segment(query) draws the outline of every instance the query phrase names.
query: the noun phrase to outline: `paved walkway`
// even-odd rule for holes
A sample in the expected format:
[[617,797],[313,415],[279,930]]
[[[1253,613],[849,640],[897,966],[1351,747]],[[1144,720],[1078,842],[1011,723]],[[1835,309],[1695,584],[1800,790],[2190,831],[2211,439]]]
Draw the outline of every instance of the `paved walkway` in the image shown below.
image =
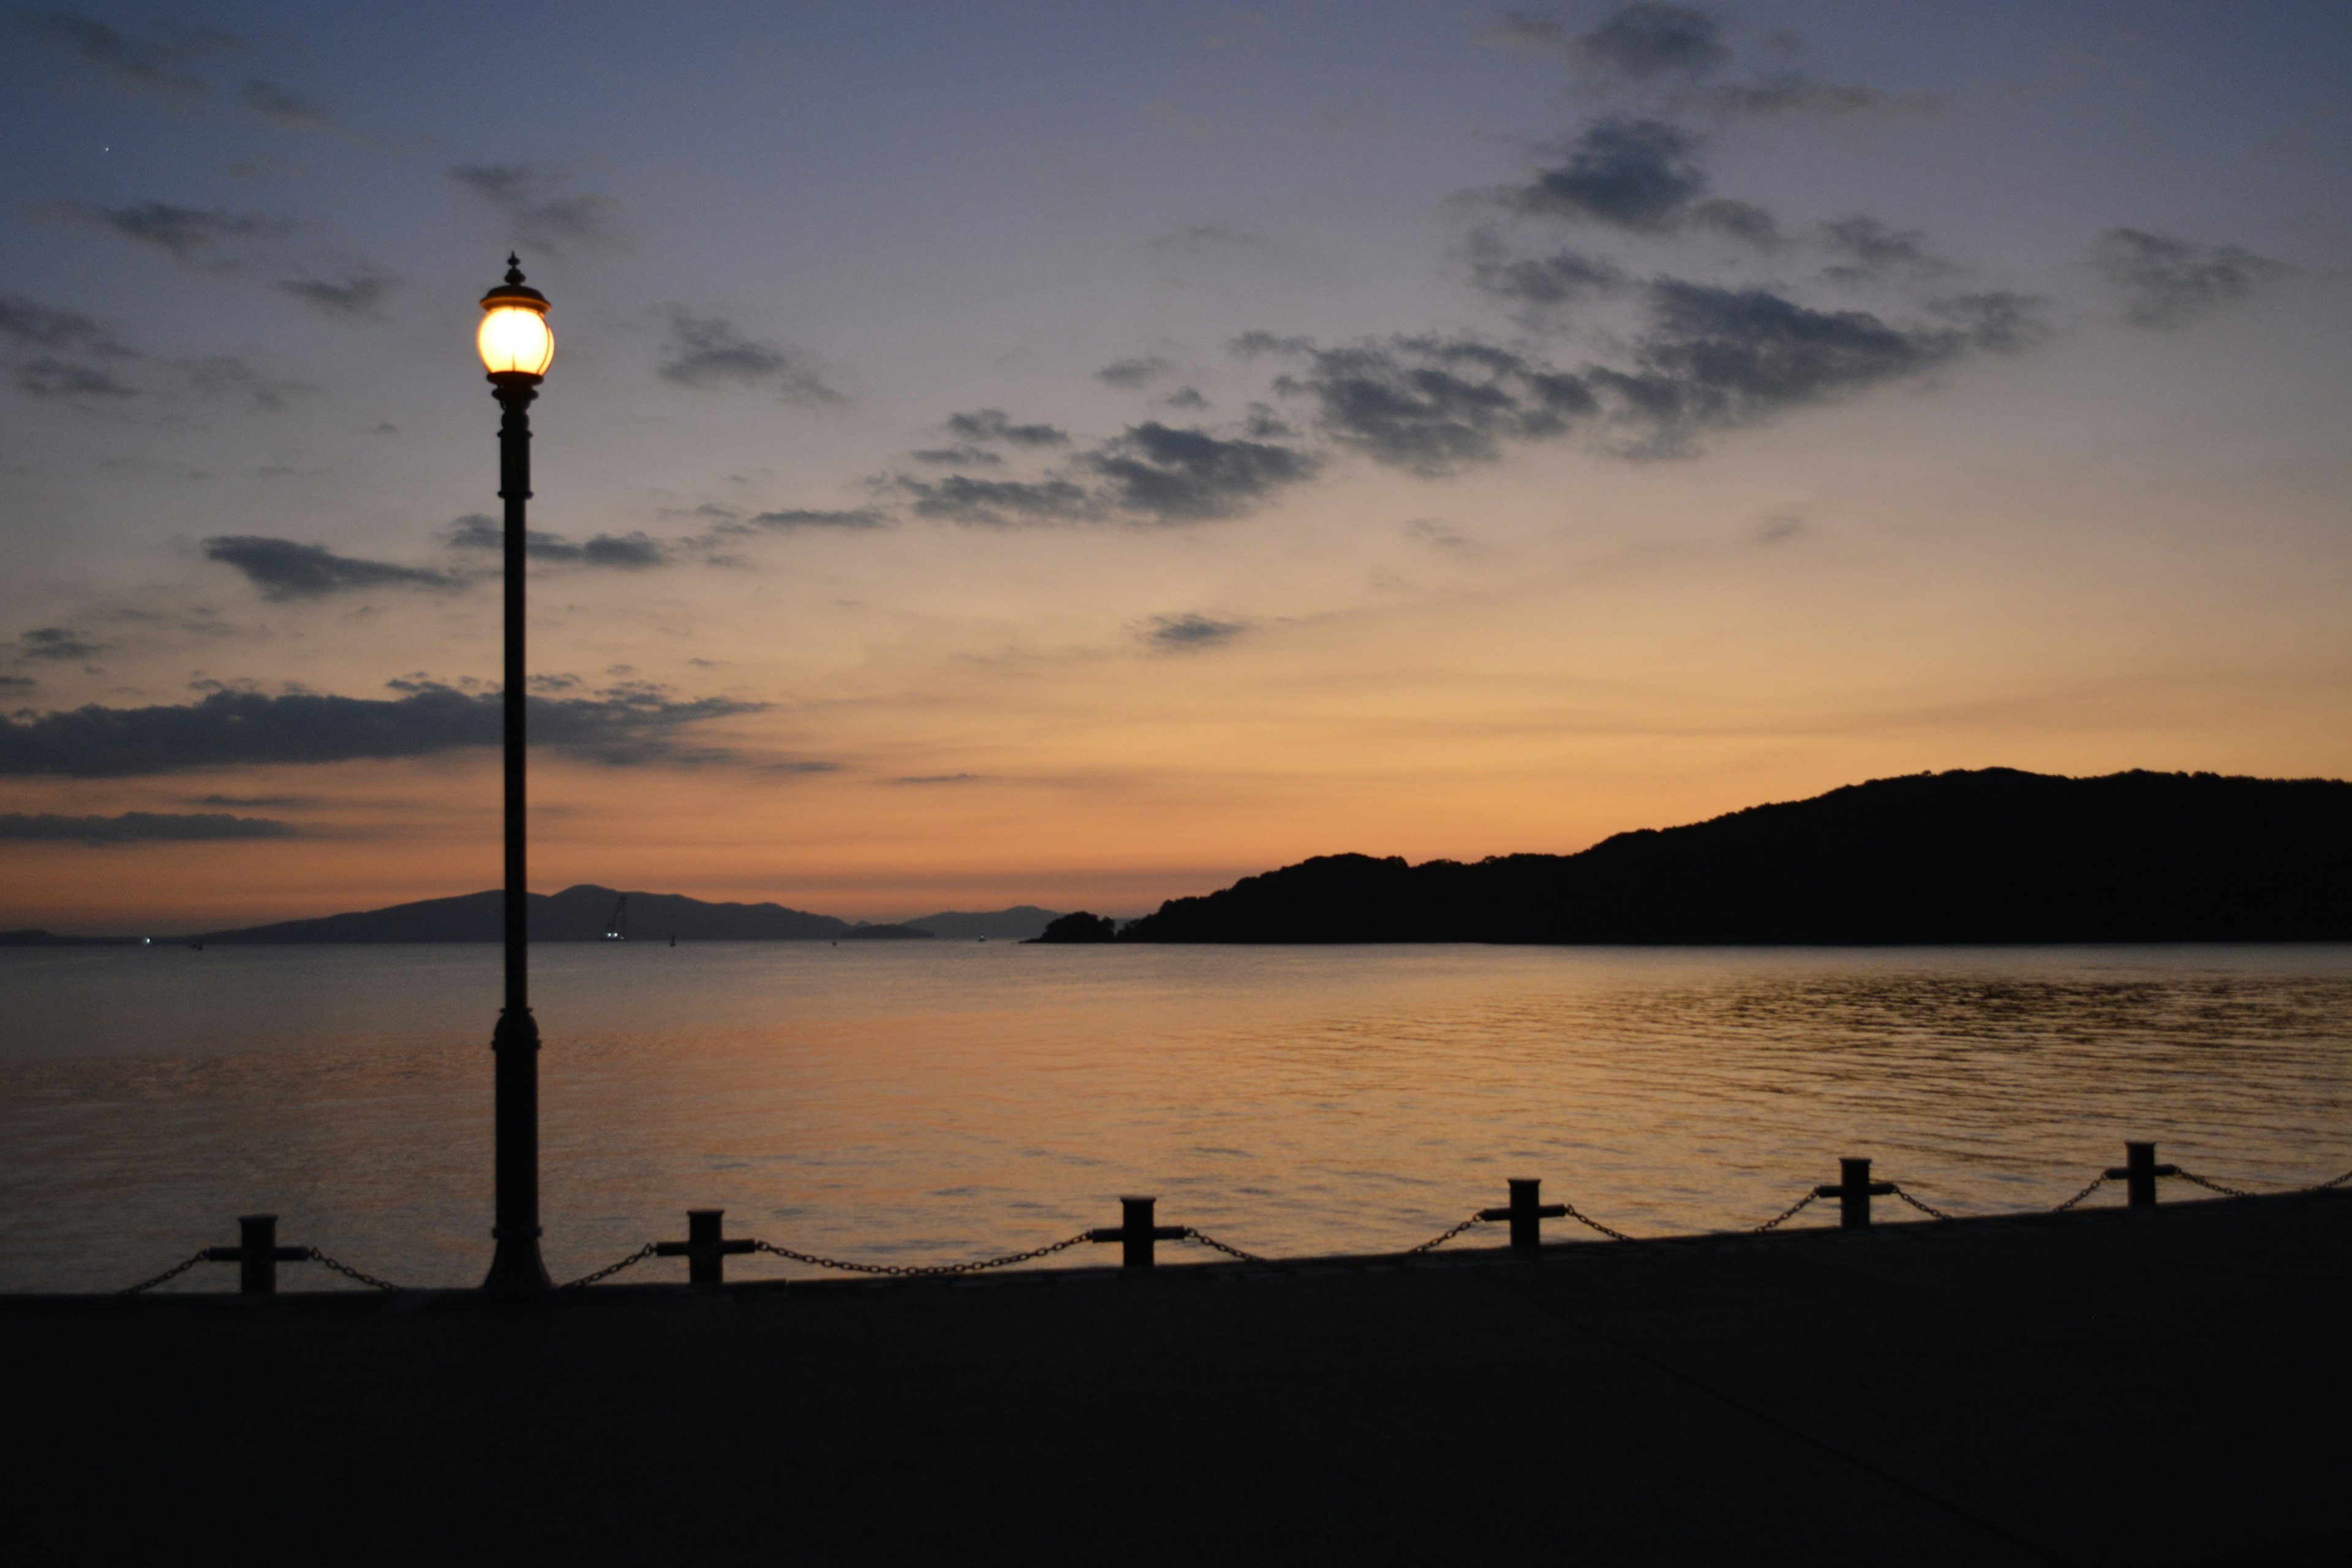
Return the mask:
[[1557,1246],[1531,1263],[1474,1248],[1405,1267],[1374,1260],[1055,1271],[952,1284],[607,1288],[549,1310],[493,1310],[456,1296],[0,1301],[19,1561],[487,1562],[637,1561],[1822,1563],[2314,1563],[2352,1561],[2345,1330],[2352,1312],[2352,1197],[2336,1195],[1744,1238]]

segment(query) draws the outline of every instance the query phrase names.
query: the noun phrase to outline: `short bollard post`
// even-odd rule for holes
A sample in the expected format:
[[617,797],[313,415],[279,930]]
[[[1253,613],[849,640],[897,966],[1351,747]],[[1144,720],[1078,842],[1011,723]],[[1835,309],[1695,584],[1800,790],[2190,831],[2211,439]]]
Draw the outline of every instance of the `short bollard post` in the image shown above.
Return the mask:
[[2179,1167],[2170,1163],[2159,1164],[2156,1159],[2156,1144],[2152,1142],[2127,1142],[2126,1165],[2109,1169],[2105,1173],[2109,1180],[2124,1180],[2126,1184],[2127,1206],[2134,1208],[2155,1207],[2158,1202],[2157,1181],[2158,1177],[2178,1175]]
[[1874,1195],[1885,1195],[1894,1193],[1894,1184],[1870,1180],[1871,1160],[1867,1158],[1841,1157],[1841,1179],[1838,1183],[1822,1184],[1815,1189],[1816,1197],[1838,1197],[1841,1201],[1841,1224],[1843,1228],[1867,1228],[1871,1222],[1870,1198]]
[[1097,1243],[1119,1242],[1123,1244],[1122,1268],[1152,1268],[1155,1264],[1155,1243],[1159,1240],[1181,1240],[1187,1233],[1184,1226],[1157,1226],[1154,1222],[1155,1196],[1121,1196],[1122,1224],[1117,1227],[1097,1228],[1087,1233],[1088,1241]]
[[688,1209],[688,1239],[683,1242],[656,1243],[656,1255],[665,1257],[686,1256],[689,1264],[689,1284],[717,1286],[724,1283],[724,1256],[748,1254],[755,1250],[756,1243],[750,1239],[724,1240],[721,1237],[723,1208]]
[[277,1215],[239,1215],[240,1243],[236,1247],[207,1247],[204,1255],[207,1261],[240,1263],[240,1294],[267,1295],[275,1293],[277,1262],[306,1260],[311,1256],[310,1248],[278,1246],[275,1236]]
[[1511,1202],[1506,1206],[1480,1211],[1479,1219],[1491,1222],[1508,1219],[1511,1248],[1521,1253],[1534,1253],[1540,1248],[1540,1220],[1547,1217],[1564,1217],[1568,1212],[1565,1204],[1543,1205],[1539,1203],[1540,1179],[1507,1179]]

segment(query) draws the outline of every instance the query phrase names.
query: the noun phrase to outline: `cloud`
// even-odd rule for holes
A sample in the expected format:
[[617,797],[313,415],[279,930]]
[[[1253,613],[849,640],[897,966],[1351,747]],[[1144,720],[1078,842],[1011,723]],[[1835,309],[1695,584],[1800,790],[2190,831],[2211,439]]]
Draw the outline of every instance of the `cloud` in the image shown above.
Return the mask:
[[0,295],[0,336],[19,351],[34,351],[10,366],[16,387],[32,396],[65,400],[138,396],[139,390],[116,377],[110,363],[140,357],[112,338],[96,321],[77,312],[47,306],[20,295]]
[[[599,534],[581,542],[537,530],[525,530],[525,556],[530,560],[636,571],[669,564],[675,557],[672,547],[638,531],[625,535]],[[455,520],[444,534],[449,544],[461,549],[492,551],[504,549],[504,527],[485,514],[469,514]]]
[[800,353],[747,338],[730,323],[719,318],[696,316],[683,310],[671,311],[671,336],[667,357],[657,367],[661,376],[680,385],[705,389],[724,384],[772,387],[782,401],[803,405],[837,404],[845,400],[814,370],[801,363]]
[[1265,237],[1219,222],[1201,222],[1142,241],[1144,248],[1183,253],[1199,254],[1221,250],[1263,248],[1269,243]]
[[215,400],[230,394],[243,394],[257,407],[274,412],[284,408],[289,394],[305,390],[304,384],[273,378],[232,356],[219,356],[184,363],[178,367],[196,391]]
[[1636,3],[1612,13],[1592,30],[1566,42],[1571,58],[1642,81],[1670,74],[1695,79],[1714,72],[1728,60],[1731,52],[1720,42],[1718,23],[1704,12],[1665,4]]
[[444,592],[463,588],[466,579],[440,571],[339,555],[322,546],[263,536],[217,536],[205,540],[202,550],[206,558],[236,568],[272,601],[311,599],[380,587],[412,587]]
[[1013,424],[1004,411],[992,407],[967,413],[950,414],[944,425],[953,434],[971,442],[1000,442],[1034,447],[1065,445],[1070,440],[1066,433],[1047,424]]
[[158,201],[148,201],[118,207],[104,207],[83,204],[64,204],[51,210],[67,216],[91,223],[131,240],[163,250],[180,266],[225,265],[215,260],[226,241],[276,237],[292,229],[291,221],[271,216],[191,207]]
[[1082,521],[1100,516],[1101,501],[1086,489],[1064,477],[1051,476],[1036,480],[994,480],[951,473],[933,482],[901,476],[892,482],[911,498],[911,510],[924,518],[999,527],[1057,521]]
[[934,465],[952,467],[971,467],[1002,466],[1006,460],[1001,454],[978,447],[966,445],[961,447],[919,449],[908,454],[914,460]]
[[1109,385],[1125,389],[1139,388],[1154,379],[1166,374],[1173,367],[1158,354],[1115,361],[1094,373],[1097,379]]
[[219,814],[166,814],[131,811],[115,816],[0,814],[0,841],[76,842],[92,846],[141,842],[285,839],[301,836],[293,825],[278,820]]
[[1328,350],[1293,342],[1292,351],[1307,358],[1307,369],[1276,378],[1277,393],[1313,400],[1320,427],[1332,437],[1381,463],[1433,477],[1497,458],[1501,440],[1540,440],[1561,436],[1599,411],[1587,381],[1481,342],[1427,335],[1392,337]]
[[966,772],[952,774],[912,775],[896,777],[884,781],[891,784],[919,786],[954,784],[982,781],[982,776]]
[[1198,649],[1226,643],[1247,629],[1245,623],[1216,619],[1191,612],[1153,617],[1144,637],[1150,645],[1165,650],[1179,651]]
[[66,400],[94,398],[120,398],[140,395],[139,389],[125,384],[100,368],[49,356],[39,356],[18,363],[15,368],[15,382],[19,390],[36,397]]
[[45,306],[20,295],[0,295],[0,333],[21,344],[49,349],[68,349],[115,355],[126,354],[130,352],[117,343],[90,318],[68,310]]
[[1411,520],[1402,525],[1401,531],[1408,537],[1417,539],[1442,549],[1455,551],[1468,548],[1469,541],[1461,531],[1434,517]]
[[27,692],[37,688],[38,682],[31,678],[11,675],[0,675],[0,692]]
[[279,85],[260,79],[248,79],[238,92],[238,102],[244,109],[285,126],[297,129],[329,130],[337,128],[332,119],[313,101]]
[[1627,284],[1624,274],[1611,262],[1565,248],[1542,258],[1512,258],[1491,229],[1473,233],[1468,247],[1472,286],[1489,296],[1517,307],[1532,318],[1549,317],[1593,298],[1616,291]]
[[[390,700],[217,690],[192,705],[116,709],[93,706],[0,721],[0,776],[134,777],[211,768],[411,758],[502,744],[502,700],[496,692],[465,693],[435,682],[394,682],[405,694]],[[691,745],[680,733],[693,725],[762,710],[766,705],[718,698],[675,701],[656,688],[631,685],[586,698],[530,698],[528,727],[532,745],[608,765],[698,765],[741,760],[733,753]]]
[[304,807],[314,804],[308,796],[285,795],[236,796],[215,793],[191,799],[187,804],[244,809],[280,809]]
[[620,203],[594,193],[562,193],[564,176],[554,168],[532,164],[460,164],[447,169],[448,177],[484,199],[504,216],[518,244],[560,252],[569,247],[608,248],[621,247],[625,237],[619,226]]
[[2260,288],[2296,271],[2289,265],[2232,246],[2204,247],[2185,240],[2125,226],[2105,230],[2093,248],[2092,262],[2108,285],[2122,297],[2126,321],[2144,328],[2179,327],[2223,305],[2247,297]]
[[1168,523],[1232,517],[1248,510],[1277,489],[1310,478],[1321,465],[1311,454],[1271,443],[1217,437],[1197,428],[1173,428],[1153,421],[1131,427],[1084,460],[1108,481],[1111,502],[1121,510]]
[[1950,265],[1927,251],[1924,234],[1917,230],[1896,230],[1869,216],[1856,216],[1822,225],[1823,242],[1848,260],[1824,269],[1825,275],[1844,281],[1863,281],[1898,273],[1930,274],[1950,271]]
[[61,627],[51,626],[29,630],[20,634],[15,654],[17,660],[77,661],[86,660],[107,651],[110,646],[90,640],[87,634]]
[[1662,278],[1647,287],[1650,326],[1637,341],[1631,371],[1595,368],[1587,373],[1595,386],[1613,399],[1618,424],[1639,431],[1631,456],[1686,456],[1697,433],[1759,423],[1792,407],[1833,400],[1877,384],[1937,369],[1973,349],[2008,350],[2022,343],[2028,302],[2014,296],[1977,296],[1945,303],[1948,326],[1905,328],[1864,311],[1818,311],[1761,288],[1732,289]]
[[1782,239],[1777,220],[1768,209],[1746,201],[1719,197],[1699,202],[1689,210],[1688,220],[1692,226],[1707,229],[1749,245],[1760,250],[1774,250]]
[[1864,311],[1815,310],[1762,288],[1733,289],[1663,277],[1642,286],[1645,323],[1631,341],[1628,363],[1562,370],[1528,354],[1472,339],[1427,334],[1368,340],[1333,350],[1267,333],[1247,333],[1232,346],[1241,353],[1281,353],[1305,361],[1304,367],[1276,378],[1277,394],[1312,400],[1318,428],[1334,440],[1384,464],[1433,477],[1499,458],[1504,442],[1537,442],[1614,430],[1618,456],[1650,458],[1689,456],[1702,434],[1759,423],[1795,406],[1831,401],[1894,380],[1924,374],[1972,353],[2013,353],[2043,336],[2037,300],[2005,292],[1960,295],[1928,302],[1933,323],[1902,326]]
[[1864,114],[1911,115],[1932,113],[1941,106],[1939,100],[1927,95],[1894,95],[1863,86],[1819,82],[1794,74],[1746,83],[1723,83],[1707,88],[1701,100],[1705,106],[1719,113],[1765,118],[1806,115],[1831,117]]
[[887,526],[892,520],[878,509],[866,508],[850,510],[822,510],[796,509],[769,511],[756,514],[748,520],[750,524],[782,531],[797,531],[810,529],[850,530],[870,530]]
[[357,273],[340,279],[290,279],[278,281],[275,287],[331,317],[352,320],[374,317],[381,303],[397,285],[395,279],[374,273]]
[[1206,410],[1210,405],[1210,400],[1195,388],[1188,385],[1156,400],[1159,406],[1192,411]]
[[1564,163],[1538,174],[1531,183],[1511,194],[1512,204],[1523,212],[1601,223],[1639,232],[1659,232],[1673,227],[1706,187],[1706,176],[1688,158],[1697,144],[1696,139],[1677,126],[1654,119],[1608,120],[1586,129],[1570,145]]
[[151,24],[144,37],[125,33],[106,23],[62,11],[18,14],[13,20],[13,31],[106,74],[126,86],[191,98],[207,92],[205,81],[184,69],[187,66],[238,47],[243,41],[235,34],[220,28],[186,28],[164,20]]

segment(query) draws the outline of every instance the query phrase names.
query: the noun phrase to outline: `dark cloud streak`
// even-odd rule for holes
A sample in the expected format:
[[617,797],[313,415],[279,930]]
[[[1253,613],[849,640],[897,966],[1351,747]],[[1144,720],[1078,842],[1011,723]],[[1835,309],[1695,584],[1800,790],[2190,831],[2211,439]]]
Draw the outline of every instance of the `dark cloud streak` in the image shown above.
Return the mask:
[[564,179],[559,171],[540,164],[457,164],[446,171],[448,177],[485,200],[505,216],[518,243],[560,252],[566,248],[615,248],[625,241],[619,225],[620,203],[600,194],[562,191]]
[[728,384],[772,389],[782,402],[807,405],[835,405],[845,399],[805,363],[800,352],[751,339],[724,319],[697,315],[681,309],[671,310],[668,354],[657,366],[659,375],[677,384],[703,390]]
[[[135,777],[205,769],[410,758],[499,746],[502,742],[502,700],[496,692],[467,693],[429,682],[404,682],[405,695],[394,699],[360,699],[304,693],[273,696],[244,691],[215,691],[195,704],[126,709],[89,706],[23,719],[0,719],[0,776]],[[528,706],[531,744],[609,765],[697,765],[739,761],[735,754],[687,744],[679,733],[689,726],[759,710],[766,705],[718,698],[677,701],[651,687],[622,687],[588,698],[531,698]]]
[[2110,288],[2123,298],[2126,319],[2137,327],[2158,329],[2181,327],[2221,306],[2248,297],[2265,285],[2293,274],[2294,267],[2234,246],[2201,247],[2182,239],[2126,227],[2105,230],[2092,251],[2092,263]]
[[230,566],[241,573],[269,600],[279,602],[316,598],[383,587],[415,588],[440,592],[455,591],[466,586],[466,579],[450,573],[340,555],[322,546],[266,536],[215,536],[203,542],[205,558]]
[[72,842],[96,847],[138,842],[177,842],[284,839],[301,837],[295,826],[279,820],[220,814],[164,814],[131,811],[115,816],[0,814],[0,841]]

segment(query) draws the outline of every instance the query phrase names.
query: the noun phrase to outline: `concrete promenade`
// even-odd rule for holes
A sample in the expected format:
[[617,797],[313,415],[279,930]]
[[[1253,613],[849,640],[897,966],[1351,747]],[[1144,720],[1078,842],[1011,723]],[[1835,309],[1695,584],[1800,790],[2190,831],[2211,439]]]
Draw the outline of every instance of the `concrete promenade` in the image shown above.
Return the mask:
[[1532,1262],[1463,1243],[1424,1262],[1335,1258],[1275,1268],[1192,1263],[1197,1248],[1164,1245],[1158,1270],[1066,1269],[946,1283],[603,1287],[547,1310],[488,1310],[461,1293],[144,1300],[0,1300],[16,1562],[775,1562],[2305,1564],[2351,1562],[2352,1196],[2331,1194],[1747,1237],[1555,1245]]

